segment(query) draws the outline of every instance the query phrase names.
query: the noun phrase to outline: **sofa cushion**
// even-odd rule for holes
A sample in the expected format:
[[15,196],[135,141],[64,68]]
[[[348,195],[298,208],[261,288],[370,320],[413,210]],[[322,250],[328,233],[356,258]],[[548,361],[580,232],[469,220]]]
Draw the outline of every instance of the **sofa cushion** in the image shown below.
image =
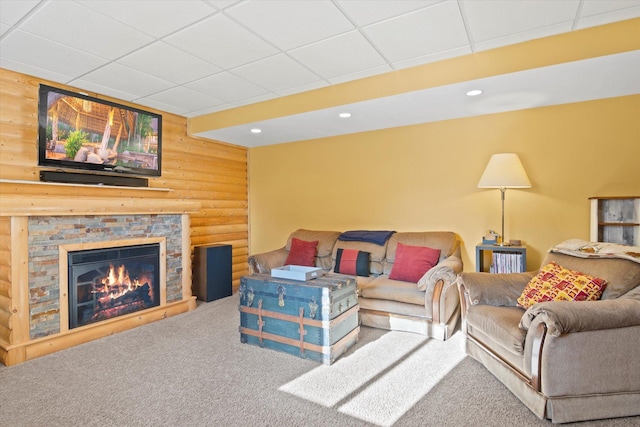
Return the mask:
[[395,262],[389,276],[390,279],[417,283],[426,272],[437,264],[440,256],[440,250],[424,246],[414,246],[398,243],[397,245]]
[[334,270],[337,273],[360,276],[368,277],[370,274],[369,260],[370,256],[369,252],[360,251],[352,249],[338,249],[337,252]]
[[306,241],[295,238],[292,238],[291,247],[284,265],[315,266],[315,259],[317,252],[318,241]]
[[440,250],[440,256],[439,261],[443,260],[455,253],[459,255],[460,241],[458,237],[455,233],[446,231],[430,231],[426,232],[398,232],[392,235],[388,242],[383,271],[386,275],[390,273],[395,262],[398,243],[414,246],[425,246],[431,248]]
[[466,319],[467,323],[468,333],[483,341],[490,339],[505,349],[514,354],[522,355],[524,352],[524,344],[527,331],[519,328],[519,322],[525,312],[524,309],[517,307],[499,307],[487,305],[475,305],[469,307]]
[[387,248],[387,244],[383,245],[378,245],[370,242],[354,241],[347,241],[336,240],[332,256],[334,267],[338,249],[351,249],[369,253],[370,266],[369,264],[370,274],[379,275],[383,273],[383,261],[385,257]]
[[341,232],[334,231],[319,231],[302,229],[298,229],[290,234],[285,247],[287,251],[290,251],[293,237],[294,238],[307,241],[311,241],[318,240],[317,253],[317,257],[325,257],[331,255],[336,241]]
[[596,300],[601,297],[603,291],[607,284],[605,280],[577,271],[565,268],[554,262],[551,262],[542,268],[534,278],[527,284],[517,302],[519,307],[526,309],[537,303],[548,301],[581,301]]
[[372,298],[376,299],[394,301],[419,305],[424,307],[425,301],[425,292],[419,291],[414,283],[403,281],[392,280],[386,275],[380,275],[370,282],[365,284],[360,287],[360,295],[364,298]]

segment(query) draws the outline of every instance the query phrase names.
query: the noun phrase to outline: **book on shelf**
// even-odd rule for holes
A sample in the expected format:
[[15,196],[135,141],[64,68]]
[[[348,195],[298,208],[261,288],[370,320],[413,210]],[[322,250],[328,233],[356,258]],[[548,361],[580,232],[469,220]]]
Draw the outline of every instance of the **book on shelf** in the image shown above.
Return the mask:
[[522,272],[524,271],[523,258],[523,254],[521,253],[494,251],[492,253],[492,262],[490,268],[490,273],[511,273]]

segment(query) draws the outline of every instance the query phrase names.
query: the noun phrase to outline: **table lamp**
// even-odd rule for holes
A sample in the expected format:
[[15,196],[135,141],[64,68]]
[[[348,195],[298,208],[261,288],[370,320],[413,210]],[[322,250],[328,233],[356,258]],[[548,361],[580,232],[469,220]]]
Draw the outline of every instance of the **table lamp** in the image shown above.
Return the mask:
[[502,246],[509,246],[504,236],[504,209],[505,193],[507,188],[531,188],[531,184],[527,175],[517,154],[513,153],[501,153],[492,155],[477,186],[480,188],[497,188],[501,190],[502,213],[502,227],[501,242],[496,242],[495,245]]

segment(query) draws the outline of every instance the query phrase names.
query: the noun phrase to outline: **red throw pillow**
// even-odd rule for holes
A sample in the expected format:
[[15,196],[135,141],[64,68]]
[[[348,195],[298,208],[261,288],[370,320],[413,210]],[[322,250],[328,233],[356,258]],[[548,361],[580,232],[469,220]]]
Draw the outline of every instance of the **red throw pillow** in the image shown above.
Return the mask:
[[441,250],[422,246],[411,246],[397,243],[396,257],[389,278],[395,280],[417,283],[424,274],[438,263]]
[[315,267],[315,259],[317,252],[318,241],[306,241],[295,238],[292,239],[291,247],[284,265],[294,265]]

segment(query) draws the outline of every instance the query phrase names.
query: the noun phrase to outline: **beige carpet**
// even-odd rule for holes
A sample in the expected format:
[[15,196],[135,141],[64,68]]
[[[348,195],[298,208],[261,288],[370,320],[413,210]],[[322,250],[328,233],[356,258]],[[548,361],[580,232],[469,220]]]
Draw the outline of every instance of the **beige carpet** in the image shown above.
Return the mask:
[[[385,331],[363,327],[358,344],[330,367],[286,354],[240,343],[239,330],[238,296],[234,296],[202,305],[193,311],[11,367],[0,366],[0,425],[13,426],[393,426],[551,426],[536,417],[482,366],[464,355],[463,338],[459,333],[446,343],[413,334]],[[640,417],[635,417],[574,424],[578,426],[639,426]]]

